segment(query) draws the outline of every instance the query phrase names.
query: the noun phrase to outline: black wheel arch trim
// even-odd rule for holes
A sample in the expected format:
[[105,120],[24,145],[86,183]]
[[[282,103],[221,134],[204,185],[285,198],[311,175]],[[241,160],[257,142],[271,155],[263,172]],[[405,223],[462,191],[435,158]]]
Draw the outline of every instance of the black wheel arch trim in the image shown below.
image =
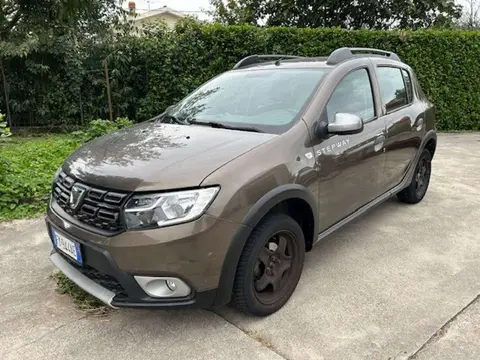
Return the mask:
[[419,151],[420,154],[425,149],[428,142],[433,139],[436,143],[437,141],[437,135],[435,130],[432,129],[428,131],[427,132],[423,138],[422,141]]
[[244,219],[235,232],[225,257],[220,276],[215,303],[215,306],[220,306],[230,302],[235,275],[241,253],[251,232],[270,210],[283,201],[291,199],[299,199],[303,200],[309,205],[312,210],[314,221],[314,230],[312,242],[314,242],[318,233],[319,224],[318,217],[318,208],[316,199],[309,189],[302,185],[296,184],[282,185],[270,191],[257,201],[247,214]]
[[415,169],[421,155],[426,148],[427,142],[433,139],[437,143],[437,135],[435,130],[432,129],[427,132],[423,138],[420,146],[403,180],[400,184],[401,190],[409,186],[413,178],[415,173]]

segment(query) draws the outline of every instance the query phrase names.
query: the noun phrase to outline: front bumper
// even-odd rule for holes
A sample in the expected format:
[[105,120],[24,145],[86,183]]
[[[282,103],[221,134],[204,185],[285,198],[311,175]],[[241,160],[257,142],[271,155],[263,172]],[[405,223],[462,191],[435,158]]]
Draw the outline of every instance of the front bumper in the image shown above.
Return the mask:
[[51,251],[50,259],[55,266],[66,276],[85,291],[112,308],[117,309],[122,307],[143,308],[176,307],[174,308],[189,307],[209,308],[215,305],[216,293],[216,289],[208,291],[193,293],[188,297],[174,300],[161,299],[163,300],[153,299],[135,299],[129,298],[124,292],[117,292],[113,289],[104,286],[86,275],[81,271],[70,261],[63,255],[55,250]]
[[[62,253],[54,249],[50,256],[51,261],[69,278],[87,292],[113,308],[126,307],[158,308],[173,307],[197,307],[206,308],[221,304],[217,300],[217,290],[225,254],[230,243],[229,232],[234,232],[237,225],[206,216],[194,222],[173,227],[153,230],[122,233],[111,237],[104,237],[85,229],[67,214],[58,215],[53,206],[48,209],[46,221],[49,235],[52,229],[81,244],[83,265],[78,264]],[[168,276],[182,279],[192,290],[189,296],[178,298],[156,298],[148,296],[133,277],[142,276],[163,277]],[[224,239],[215,238],[212,233],[218,234],[219,228],[226,231]]]
[[116,308],[112,303],[116,293],[102,286],[83,274],[79,271],[73,266],[59,253],[54,250],[50,255],[50,259],[55,266],[66,276],[84,290],[103,302],[111,307]]

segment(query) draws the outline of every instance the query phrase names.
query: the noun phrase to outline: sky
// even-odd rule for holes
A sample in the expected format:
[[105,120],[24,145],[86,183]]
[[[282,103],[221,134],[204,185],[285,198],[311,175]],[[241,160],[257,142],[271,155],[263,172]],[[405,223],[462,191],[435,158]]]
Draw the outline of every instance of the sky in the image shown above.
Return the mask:
[[[210,18],[203,11],[209,8],[209,0],[135,0],[137,8],[139,12],[148,11],[149,7],[152,10],[165,6],[165,5],[175,10],[198,16],[202,20]],[[470,0],[456,0],[456,3],[465,6],[469,4]],[[125,8],[127,5],[129,0],[123,0]],[[480,0],[477,1],[480,3]]]
[[[209,4],[209,0],[136,0],[137,6],[138,9],[142,9],[148,10],[148,3],[150,3],[150,8],[153,9],[161,7],[166,5],[176,10],[185,11],[200,11],[203,9],[208,8]],[[469,2],[469,0],[456,0],[456,2],[463,5],[467,5]],[[129,1],[125,0],[125,7],[128,2]]]
[[[201,10],[206,10],[209,6],[209,0],[135,0],[137,10],[140,12],[148,10],[150,5],[150,9],[153,10],[164,6],[165,5],[175,10],[198,16],[201,19],[205,18],[205,14]],[[124,0],[124,7],[126,7],[128,3],[128,0]]]

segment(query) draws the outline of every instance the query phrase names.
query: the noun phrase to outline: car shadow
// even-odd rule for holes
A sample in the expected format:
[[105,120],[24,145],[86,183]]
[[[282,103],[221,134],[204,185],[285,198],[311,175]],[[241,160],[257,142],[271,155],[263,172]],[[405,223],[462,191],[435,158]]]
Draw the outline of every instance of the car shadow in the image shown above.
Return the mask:
[[407,206],[395,197],[388,200],[365,213],[346,225],[331,234],[314,245],[311,251],[306,255],[305,262],[305,267],[315,266],[322,259],[342,252],[344,247],[355,237],[354,235],[362,228],[373,222],[381,221],[385,221],[389,218],[390,210],[394,211],[394,207]]

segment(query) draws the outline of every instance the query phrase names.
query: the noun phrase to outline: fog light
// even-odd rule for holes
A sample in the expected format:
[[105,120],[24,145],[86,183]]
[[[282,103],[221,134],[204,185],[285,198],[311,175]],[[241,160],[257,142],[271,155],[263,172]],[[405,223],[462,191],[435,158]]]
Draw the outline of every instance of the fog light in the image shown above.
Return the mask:
[[177,287],[174,281],[170,280],[166,280],[166,283],[169,289],[174,292],[175,291]]
[[166,277],[155,277],[137,276],[133,276],[139,285],[149,296],[159,298],[180,297],[184,297],[188,296],[191,292],[191,288],[182,280],[178,278]]

